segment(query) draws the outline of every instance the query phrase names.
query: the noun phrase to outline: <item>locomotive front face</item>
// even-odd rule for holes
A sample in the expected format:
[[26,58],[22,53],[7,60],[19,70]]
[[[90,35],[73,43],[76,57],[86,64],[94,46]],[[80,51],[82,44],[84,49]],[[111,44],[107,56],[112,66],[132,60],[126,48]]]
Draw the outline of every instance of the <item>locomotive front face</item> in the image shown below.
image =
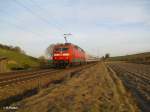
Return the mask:
[[63,66],[67,66],[69,63],[70,54],[69,51],[70,51],[69,46],[65,46],[61,45],[63,46],[58,46],[54,49],[53,56],[53,62],[55,66],[59,67]]

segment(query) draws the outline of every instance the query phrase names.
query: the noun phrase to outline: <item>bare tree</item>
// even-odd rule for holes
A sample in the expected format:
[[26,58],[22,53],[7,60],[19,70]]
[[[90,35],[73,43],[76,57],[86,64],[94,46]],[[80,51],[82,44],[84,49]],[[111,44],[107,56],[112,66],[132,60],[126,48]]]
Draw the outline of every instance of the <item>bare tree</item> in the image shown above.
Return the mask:
[[21,53],[21,48],[18,46],[17,46],[13,48],[13,50]]
[[53,51],[55,44],[52,44],[48,46],[46,50],[46,56],[49,58],[53,56]]
[[108,53],[106,54],[105,55],[105,59],[108,59],[110,56],[110,54]]

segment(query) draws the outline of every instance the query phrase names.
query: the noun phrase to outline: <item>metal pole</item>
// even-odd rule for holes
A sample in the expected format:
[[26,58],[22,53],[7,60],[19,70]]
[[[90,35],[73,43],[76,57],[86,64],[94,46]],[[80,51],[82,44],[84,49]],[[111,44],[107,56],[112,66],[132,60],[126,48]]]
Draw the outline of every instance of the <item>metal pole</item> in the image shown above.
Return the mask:
[[65,41],[67,44],[67,37],[65,35],[64,39],[65,37]]
[[73,35],[69,33],[68,34],[64,34],[65,42],[65,43],[69,42],[67,40],[67,36]]

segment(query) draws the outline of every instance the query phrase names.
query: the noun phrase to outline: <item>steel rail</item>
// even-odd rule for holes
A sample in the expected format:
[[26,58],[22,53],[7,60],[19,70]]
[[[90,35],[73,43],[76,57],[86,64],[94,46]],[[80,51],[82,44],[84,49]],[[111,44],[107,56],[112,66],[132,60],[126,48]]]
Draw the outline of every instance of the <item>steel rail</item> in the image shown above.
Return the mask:
[[9,85],[13,83],[22,82],[20,81],[25,81],[38,78],[41,77],[49,75],[53,73],[60,72],[64,70],[68,70],[73,69],[82,70],[91,66],[95,65],[95,63],[93,64],[86,65],[74,67],[73,68],[61,69],[54,69],[50,71],[51,70],[42,71],[34,72],[26,74],[19,74],[21,75],[18,74],[17,76],[2,78],[4,79],[0,79],[0,87],[7,85]]

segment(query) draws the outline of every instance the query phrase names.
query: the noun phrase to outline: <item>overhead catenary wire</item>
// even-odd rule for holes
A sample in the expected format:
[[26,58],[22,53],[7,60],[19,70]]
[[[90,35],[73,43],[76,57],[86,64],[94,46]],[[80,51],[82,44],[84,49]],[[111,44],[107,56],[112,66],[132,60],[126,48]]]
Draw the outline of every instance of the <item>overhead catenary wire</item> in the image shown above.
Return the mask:
[[[36,2],[38,1],[30,0],[30,2],[34,4],[36,7],[45,12],[47,11]],[[53,23],[56,27],[62,31],[66,32],[64,31],[65,30],[60,27],[64,27],[58,23]],[[48,16],[50,14],[46,13],[44,13]],[[52,15],[50,15],[51,19],[53,19]]]
[[[42,21],[49,26],[50,24],[50,28],[52,24],[46,19],[40,15],[36,13],[30,8],[28,7],[18,0],[14,0],[16,4],[20,5],[22,7],[32,14],[33,15]],[[56,29],[60,31],[62,33],[63,33],[62,29],[61,29],[57,27]]]
[[[30,2],[32,2],[35,6],[41,10],[45,11],[43,12],[47,11],[36,2],[38,1],[30,0]],[[54,23],[52,24],[56,24],[54,25],[62,31],[66,33],[67,32],[67,34],[71,34],[72,37],[75,37],[73,34],[66,31],[64,31],[63,28],[62,30],[60,26],[61,26],[59,23]],[[52,19],[54,18],[50,15],[51,19]],[[49,15],[49,14],[45,13],[48,15]],[[65,34],[61,35],[64,36],[64,35]],[[62,27],[63,27],[64,26],[62,26]]]
[[[48,25],[52,25],[51,24],[48,20],[44,18],[40,15],[38,13],[34,13],[36,12],[34,11],[29,7],[28,7],[19,1],[18,0],[14,0],[15,2],[16,3],[20,6],[24,8],[25,9],[34,16],[38,19],[39,19],[44,22]],[[30,30],[30,29],[23,26],[21,26],[17,24],[13,23],[10,21],[9,22],[8,20],[8,24],[12,25],[17,28],[17,29],[22,30],[26,32],[29,32],[40,37],[43,36],[41,34],[37,33],[34,32]],[[58,26],[56,23],[55,26],[57,26],[57,29],[59,29],[59,32],[60,30],[62,35],[64,34],[64,31],[62,31],[64,29],[58,28]],[[0,10],[2,12],[9,15],[10,16],[9,12],[8,14],[7,11]],[[15,16],[12,17],[15,18],[18,22],[18,20],[21,21]],[[42,10],[43,9],[44,10],[40,5],[40,9]],[[7,22],[6,20],[2,20],[5,21],[6,24]],[[37,6],[38,8],[38,5]]]
[[[23,4],[24,3],[19,1],[19,0],[14,0],[15,2],[16,3],[25,9],[33,15],[39,19],[44,22],[48,25],[49,25],[51,29],[51,25],[54,24],[56,29],[60,32],[63,37],[64,32],[65,34],[66,32],[61,28],[57,26],[59,26],[57,22],[57,24],[53,22],[49,21],[39,14],[37,13],[33,10],[31,9],[33,8],[27,7],[27,6]],[[37,5],[35,6],[39,8],[39,9],[44,11],[46,9],[43,9],[40,5],[39,6],[37,2],[36,4],[33,0],[29,0],[33,3],[35,4],[33,5]],[[73,37],[75,36],[73,35],[72,35]],[[69,31],[68,33],[70,33]],[[52,18],[52,17],[51,16],[51,18]]]
[[[31,30],[25,27],[11,22],[7,20],[0,19],[1,20],[6,23],[10,25],[12,25],[18,29],[24,31],[24,32],[28,32],[40,37],[42,36],[42,35],[36,32],[34,32]],[[8,15],[9,16],[10,16],[9,13],[8,13],[5,11],[0,9],[0,13],[3,13]],[[22,22],[24,21],[20,21],[16,16],[11,16],[13,17],[18,21]]]
[[[34,4],[36,7],[45,12],[47,11],[36,2],[38,1],[30,0],[30,2]],[[58,23],[52,23],[56,26],[55,27],[59,28],[62,32],[67,32],[65,31],[59,26],[62,26]],[[51,19],[53,19],[52,15],[50,15]],[[68,32],[67,34],[71,34],[72,36],[72,34]],[[47,16],[50,14],[46,13]],[[66,34],[61,35],[64,36]],[[73,37],[74,37],[74,36],[73,35]],[[65,41],[66,41],[66,40],[65,39]]]
[[43,36],[30,30],[25,28],[25,27],[20,26],[16,24],[9,21],[8,21],[1,19],[0,20],[4,22],[5,22],[5,23],[13,26],[19,30],[21,30],[25,32],[32,33],[32,34],[37,36],[39,37]]

